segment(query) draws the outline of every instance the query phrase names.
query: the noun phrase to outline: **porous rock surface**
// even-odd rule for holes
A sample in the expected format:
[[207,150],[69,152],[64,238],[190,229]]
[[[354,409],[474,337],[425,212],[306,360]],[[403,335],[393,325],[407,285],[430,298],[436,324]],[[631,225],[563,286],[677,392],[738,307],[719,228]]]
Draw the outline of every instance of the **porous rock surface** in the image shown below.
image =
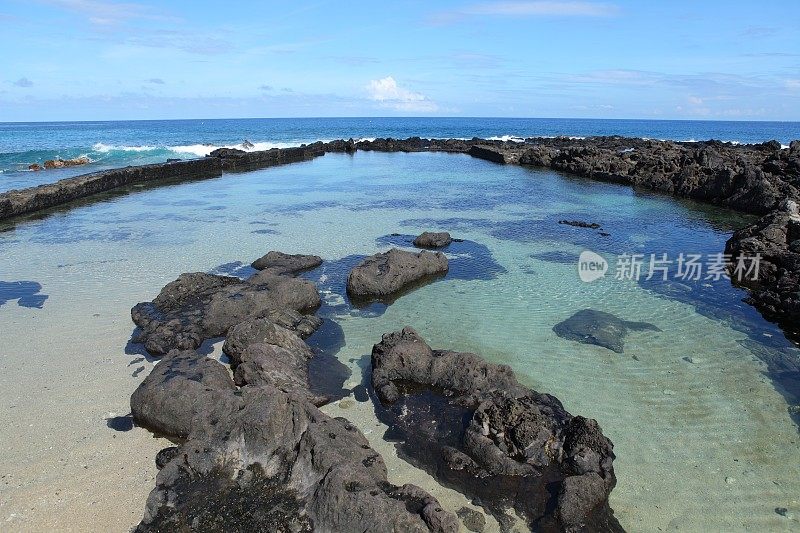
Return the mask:
[[575,531],[588,530],[621,531],[608,504],[608,496],[615,485],[613,444],[603,434],[596,421],[569,414],[555,397],[537,392],[520,385],[509,367],[487,363],[474,354],[432,350],[413,329],[408,328],[385,335],[372,351],[372,385],[380,401],[379,416],[401,435],[400,450],[414,462],[424,467],[442,482],[459,490],[478,501],[497,518],[504,529],[510,529],[513,522],[508,508],[514,508],[532,530]]

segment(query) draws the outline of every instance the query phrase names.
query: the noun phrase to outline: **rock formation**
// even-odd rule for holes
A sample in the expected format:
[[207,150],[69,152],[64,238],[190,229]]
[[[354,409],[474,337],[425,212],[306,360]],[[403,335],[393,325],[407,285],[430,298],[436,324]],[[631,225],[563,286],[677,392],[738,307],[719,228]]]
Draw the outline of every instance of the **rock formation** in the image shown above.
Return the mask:
[[423,251],[416,253],[393,248],[387,252],[376,254],[367,258],[350,271],[347,282],[347,293],[351,298],[362,301],[391,299],[397,296],[400,292],[434,277],[446,273],[448,269],[448,261],[446,256],[440,252]]
[[448,232],[431,232],[425,231],[413,240],[413,245],[419,248],[442,248],[447,246],[452,242],[452,238]]
[[567,319],[553,327],[553,331],[560,337],[582,343],[601,346],[618,353],[623,353],[624,339],[629,331],[648,331],[661,332],[659,328],[652,324],[645,322],[635,322],[622,320],[612,314],[591,309],[586,309],[577,312]]
[[613,445],[602,433],[596,421],[569,414],[556,398],[526,388],[519,384],[509,366],[488,364],[475,354],[432,350],[412,328],[384,335],[372,352],[372,385],[380,401],[379,416],[399,435],[401,452],[436,476],[441,482],[453,487],[479,502],[496,517],[506,530],[513,522],[509,508],[525,519],[531,530],[577,530],[622,531],[608,504],[608,496],[615,485]]

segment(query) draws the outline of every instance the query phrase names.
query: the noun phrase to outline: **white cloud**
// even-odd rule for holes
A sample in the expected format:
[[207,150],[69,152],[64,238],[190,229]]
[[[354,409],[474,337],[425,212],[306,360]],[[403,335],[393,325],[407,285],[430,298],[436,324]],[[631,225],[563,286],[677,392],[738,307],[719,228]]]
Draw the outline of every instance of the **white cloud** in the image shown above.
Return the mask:
[[800,79],[788,79],[784,82],[787,88],[792,90],[796,90],[800,89]]
[[387,107],[402,111],[408,111],[431,112],[438,110],[438,106],[426,96],[420,93],[409,90],[398,85],[395,79],[391,75],[384,78],[370,81],[367,87],[368,94],[370,99],[380,103],[382,107]]

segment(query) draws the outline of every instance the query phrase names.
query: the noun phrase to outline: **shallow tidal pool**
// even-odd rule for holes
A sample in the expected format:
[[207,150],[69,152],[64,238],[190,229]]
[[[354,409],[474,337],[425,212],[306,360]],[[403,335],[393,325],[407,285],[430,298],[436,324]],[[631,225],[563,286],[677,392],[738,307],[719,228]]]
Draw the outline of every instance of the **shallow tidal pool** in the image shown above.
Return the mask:
[[[359,153],[354,155],[330,154],[314,161],[202,181],[140,190],[0,228],[0,525],[2,530],[129,528],[139,521],[156,472],[152,456],[167,443],[140,429],[110,422],[128,414],[129,395],[152,368],[153,360],[131,343],[130,307],[153,297],[181,272],[200,271],[245,276],[250,262],[270,250],[321,255],[327,263],[305,276],[318,283],[325,302],[320,314],[335,324],[322,344],[353,372],[344,385],[350,390],[363,382],[372,345],[385,333],[411,325],[435,348],[474,352],[493,362],[510,364],[523,384],[558,397],[571,413],[596,418],[615,446],[617,483],[610,502],[624,528],[633,531],[684,530],[791,530],[800,528],[800,443],[796,418],[798,393],[785,378],[800,358],[781,331],[740,300],[747,295],[725,279],[696,281],[651,279],[615,279],[613,260],[621,254],[719,254],[732,230],[748,222],[744,215],[618,186],[514,166],[500,166],[463,155]],[[443,230],[462,240],[447,248],[452,267],[448,276],[405,295],[387,307],[352,308],[343,292],[347,270],[362,256],[408,244],[410,237],[424,230]],[[397,457],[369,403],[352,395],[324,408],[327,413],[350,418],[384,456],[393,482],[413,482],[431,491],[445,506],[457,509],[468,502]],[[628,331],[621,353],[557,336],[552,327],[585,308],[610,313],[623,320],[650,323],[659,330]],[[578,279],[578,256],[589,249],[612,263],[605,277],[589,284]],[[597,222],[600,230],[559,224],[561,219]]]

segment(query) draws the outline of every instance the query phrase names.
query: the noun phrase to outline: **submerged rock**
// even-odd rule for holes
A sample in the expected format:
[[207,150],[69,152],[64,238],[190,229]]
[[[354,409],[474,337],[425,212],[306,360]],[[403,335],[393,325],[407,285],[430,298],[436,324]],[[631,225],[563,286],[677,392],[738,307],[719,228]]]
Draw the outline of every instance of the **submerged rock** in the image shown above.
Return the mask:
[[287,254],[277,251],[271,251],[255,261],[250,265],[257,270],[269,270],[277,274],[287,275],[288,274],[296,274],[300,272],[318,267],[322,264],[322,260],[319,256],[311,255],[293,255]]
[[315,285],[308,281],[278,274],[266,269],[243,281],[238,278],[201,273],[182,274],[178,279],[165,286],[153,301],[138,304],[131,310],[132,318],[140,330],[133,341],[143,343],[148,352],[159,355],[167,353],[170,349],[195,349],[206,339],[225,335],[229,328],[249,318],[267,316],[279,323],[295,323],[299,327],[310,329],[311,324],[296,315],[316,310],[321,303]]
[[440,252],[423,251],[416,253],[392,248],[388,252],[376,254],[367,258],[350,271],[347,282],[347,294],[352,298],[358,300],[384,300],[397,296],[399,292],[415,284],[420,283],[447,272],[448,268],[448,258]]
[[508,511],[511,507],[534,530],[587,530],[622,531],[608,504],[608,496],[615,485],[613,445],[602,433],[596,421],[569,414],[555,397],[525,388],[519,384],[509,366],[489,364],[474,354],[432,350],[412,328],[384,335],[372,352],[372,384],[379,399],[378,414],[400,438],[399,450],[413,462],[422,466],[446,485],[457,489],[480,504],[496,517],[504,529],[510,529],[512,518]]
[[577,220],[559,220],[558,224],[568,225],[576,227],[592,229],[597,229],[601,228],[601,225],[596,223],[591,223],[583,221]]
[[659,328],[652,324],[645,322],[633,322],[623,320],[609,313],[589,309],[585,309],[576,313],[564,321],[554,326],[553,331],[560,337],[586,344],[592,344],[604,347],[617,353],[623,353],[624,339],[629,331],[648,331],[661,332]]
[[448,232],[429,232],[424,232],[414,239],[413,244],[419,248],[441,248],[447,246],[452,242],[452,238]]

